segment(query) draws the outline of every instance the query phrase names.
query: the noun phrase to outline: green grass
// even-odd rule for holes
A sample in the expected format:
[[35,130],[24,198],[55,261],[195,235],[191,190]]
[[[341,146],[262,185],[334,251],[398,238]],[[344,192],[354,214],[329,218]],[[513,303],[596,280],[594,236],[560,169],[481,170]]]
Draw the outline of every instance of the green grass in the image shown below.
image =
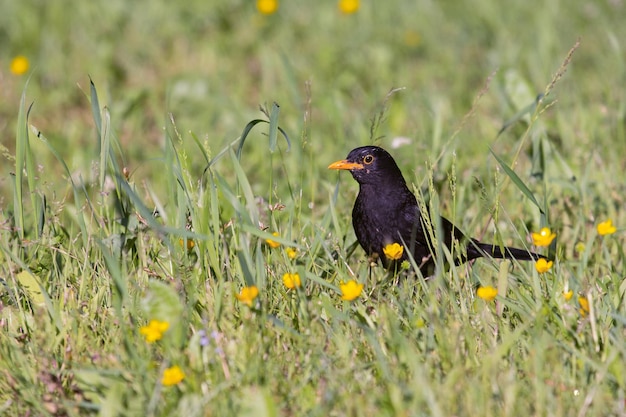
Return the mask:
[[[140,4],[120,1],[72,3],[58,0],[44,3],[7,1],[0,20],[2,99],[0,103],[1,158],[0,199],[0,410],[7,415],[276,415],[589,416],[624,415],[626,406],[626,337],[624,224],[625,81],[625,9],[621,3],[555,2],[539,6],[486,0],[445,4],[423,1],[364,2],[356,15],[341,15],[335,3],[281,2],[277,15],[260,16],[251,1]],[[380,267],[370,270],[362,249],[349,250],[355,239],[349,214],[358,188],[350,176],[325,169],[354,147],[374,142],[390,150],[425,205],[430,205],[474,237],[520,247],[530,246],[529,233],[549,225],[558,237],[548,250],[556,260],[550,272],[539,275],[532,265],[486,260],[438,272],[429,281],[388,277]],[[148,345],[139,330],[153,318],[170,323],[161,340]],[[354,278],[365,285],[363,294],[353,302],[342,301],[338,283]],[[31,72],[19,78],[8,71],[11,58],[24,54],[31,62]],[[186,375],[178,386],[162,386],[163,370],[177,364]],[[245,285],[257,285],[260,294],[250,307],[234,297]],[[298,290],[286,290],[281,279],[286,272],[298,272],[304,285]],[[478,285],[497,286],[499,296],[491,303],[475,296]],[[614,235],[598,236],[596,224],[610,218],[618,229]],[[281,246],[271,249],[265,241],[276,231]],[[591,301],[590,313],[581,314],[579,296]],[[396,137],[409,137],[410,143],[395,149],[392,145]],[[296,260],[288,258],[285,248],[296,248]]]

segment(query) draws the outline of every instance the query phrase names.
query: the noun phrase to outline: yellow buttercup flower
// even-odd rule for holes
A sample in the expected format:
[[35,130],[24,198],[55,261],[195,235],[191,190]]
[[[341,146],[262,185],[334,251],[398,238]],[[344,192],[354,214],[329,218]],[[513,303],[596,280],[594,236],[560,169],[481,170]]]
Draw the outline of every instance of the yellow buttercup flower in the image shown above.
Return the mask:
[[553,265],[553,261],[549,261],[543,258],[541,258],[535,262],[535,267],[538,273],[544,273],[548,271]]
[[578,296],[578,302],[580,306],[579,312],[582,317],[586,317],[589,313],[590,310],[589,303],[586,297],[582,296]]
[[613,220],[609,219],[603,222],[602,222],[597,225],[597,231],[599,235],[603,236],[612,234],[616,232],[616,227],[612,225],[612,221]]
[[360,6],[360,1],[358,0],[339,0],[338,6],[341,12],[345,14],[352,14],[358,11],[358,10]]
[[361,295],[363,288],[363,284],[358,283],[354,279],[347,282],[340,281],[340,288],[342,295],[342,300],[347,301],[351,301],[357,298]]
[[10,71],[15,75],[21,75],[25,74],[28,70],[30,65],[29,60],[25,56],[19,55],[14,58],[11,62],[10,67]]
[[291,260],[295,259],[297,255],[297,251],[293,248],[286,248],[285,251],[287,255]]
[[383,252],[387,259],[392,260],[398,260],[402,257],[404,249],[405,248],[401,245],[397,243],[387,244],[383,249]]
[[540,247],[549,246],[554,239],[556,238],[556,234],[551,231],[549,227],[543,227],[538,234],[534,232],[531,234],[533,241],[533,245]]
[[566,301],[568,301],[572,298],[573,294],[573,290],[568,290],[570,291],[565,291],[564,290],[563,295]]
[[296,288],[301,286],[301,281],[300,277],[298,273],[285,273],[283,276],[283,284],[284,284],[286,288],[291,289]]
[[485,287],[480,287],[478,288],[476,293],[478,297],[484,300],[489,302],[494,300],[498,293],[497,289],[491,286],[483,286]]
[[[186,246],[187,250],[191,250],[192,249],[195,247],[195,242],[191,239],[186,239]],[[185,244],[185,239],[181,238],[180,237],[179,242],[179,243],[182,248]]]
[[[266,239],[266,243],[272,248],[276,248],[280,246],[281,244],[271,239]],[[278,237],[280,233],[276,232],[275,232],[271,235]]]
[[261,14],[268,15],[275,13],[278,9],[278,0],[257,0],[257,4],[256,2],[257,9]]
[[184,379],[185,375],[179,366],[173,366],[164,370],[163,375],[161,382],[162,382],[163,386],[170,386],[179,384]]
[[149,322],[149,324],[140,328],[140,334],[144,335],[145,339],[147,343],[152,343],[161,339],[163,335],[169,328],[169,323],[164,321],[154,320],[154,319]]
[[236,298],[241,302],[251,307],[254,300],[258,295],[259,291],[255,285],[243,287],[240,293],[236,294]]

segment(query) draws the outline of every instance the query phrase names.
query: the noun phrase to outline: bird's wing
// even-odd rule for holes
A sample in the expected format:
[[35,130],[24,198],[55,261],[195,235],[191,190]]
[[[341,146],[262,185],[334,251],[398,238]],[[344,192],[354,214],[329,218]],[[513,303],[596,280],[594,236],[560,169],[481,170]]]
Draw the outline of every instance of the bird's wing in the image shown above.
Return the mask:
[[431,244],[430,233],[428,229],[424,223],[424,219],[420,210],[412,194],[413,199],[408,199],[400,211],[398,222],[396,226],[404,243],[410,247],[416,259],[426,256],[430,253]]

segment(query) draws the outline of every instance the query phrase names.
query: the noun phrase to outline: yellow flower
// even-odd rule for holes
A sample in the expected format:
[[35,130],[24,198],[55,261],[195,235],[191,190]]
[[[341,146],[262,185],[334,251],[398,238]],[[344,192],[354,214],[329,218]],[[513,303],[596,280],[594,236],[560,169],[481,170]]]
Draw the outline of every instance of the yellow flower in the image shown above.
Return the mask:
[[597,225],[597,231],[599,235],[603,236],[612,234],[616,232],[616,227],[612,225],[612,221],[613,220],[609,219],[603,222],[602,222]]
[[293,248],[286,248],[285,251],[289,259],[295,259],[297,255],[297,251]]
[[573,294],[573,290],[568,290],[570,291],[565,291],[564,290],[563,295],[566,301],[568,301],[572,298]]
[[413,30],[407,30],[404,35],[404,39],[405,45],[406,45],[410,47],[414,47],[418,46],[421,42],[421,38],[419,33]]
[[154,319],[149,322],[149,324],[140,328],[140,334],[144,335],[145,339],[147,343],[152,343],[161,339],[163,335],[169,328],[169,323],[164,321],[154,320]]
[[28,59],[24,56],[20,55],[15,57],[11,62],[10,67],[10,71],[15,75],[21,75],[25,74],[28,70],[30,65]]
[[394,244],[390,244],[386,245],[383,249],[383,252],[387,259],[392,260],[398,260],[402,257],[404,249],[405,248],[401,245],[397,243],[392,243]]
[[538,273],[544,273],[548,271],[553,265],[553,261],[547,261],[545,258],[541,258],[535,262],[535,267]]
[[345,14],[350,14],[354,13],[359,10],[360,5],[360,1],[358,0],[339,0],[338,6],[341,12]]
[[579,296],[578,298],[578,302],[580,306],[579,312],[582,317],[586,317],[588,314],[590,310],[589,305],[587,298],[583,296]]
[[543,227],[538,234],[534,232],[531,235],[533,240],[533,244],[540,247],[549,246],[556,236],[556,234],[551,231],[549,227]]
[[[276,248],[280,246],[281,244],[271,239],[266,239],[266,243],[272,248]],[[280,233],[276,232],[275,232],[271,235],[278,237]]]
[[285,273],[283,276],[283,282],[286,288],[291,289],[296,288],[301,286],[301,281],[300,277],[298,273]]
[[257,8],[257,9],[261,14],[268,15],[272,14],[276,12],[278,8],[278,0],[257,0],[256,4]]
[[246,304],[251,307],[254,299],[258,296],[259,292],[258,288],[255,285],[243,287],[240,293],[236,294],[236,298],[241,302]]
[[575,245],[575,249],[578,254],[582,253],[585,251],[586,247],[585,243],[581,242],[579,242]]
[[479,287],[477,290],[477,296],[482,299],[486,301],[493,301],[497,295],[498,293],[497,289],[491,286],[486,286],[484,287]]
[[170,386],[179,384],[185,377],[185,375],[179,366],[173,366],[164,370],[163,375],[161,382],[162,382],[163,386]]
[[[194,248],[195,246],[195,242],[191,239],[187,239],[186,242],[187,242],[186,244],[187,250],[190,250]],[[185,244],[185,239],[181,238],[180,237],[179,242],[179,243],[182,248]]]
[[342,300],[347,301],[352,301],[360,296],[363,288],[363,284],[358,283],[354,280],[351,280],[346,283],[343,281],[340,282],[340,288],[342,295]]

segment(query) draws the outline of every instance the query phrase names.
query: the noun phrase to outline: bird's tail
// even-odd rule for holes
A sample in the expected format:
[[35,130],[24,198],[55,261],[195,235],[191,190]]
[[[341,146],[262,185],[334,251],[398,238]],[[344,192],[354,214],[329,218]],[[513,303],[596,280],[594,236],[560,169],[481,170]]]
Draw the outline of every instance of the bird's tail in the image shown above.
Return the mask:
[[469,260],[479,257],[488,256],[493,258],[535,261],[542,258],[548,259],[544,256],[524,249],[520,249],[511,247],[502,247],[497,245],[482,243],[474,241],[469,243],[467,251]]

